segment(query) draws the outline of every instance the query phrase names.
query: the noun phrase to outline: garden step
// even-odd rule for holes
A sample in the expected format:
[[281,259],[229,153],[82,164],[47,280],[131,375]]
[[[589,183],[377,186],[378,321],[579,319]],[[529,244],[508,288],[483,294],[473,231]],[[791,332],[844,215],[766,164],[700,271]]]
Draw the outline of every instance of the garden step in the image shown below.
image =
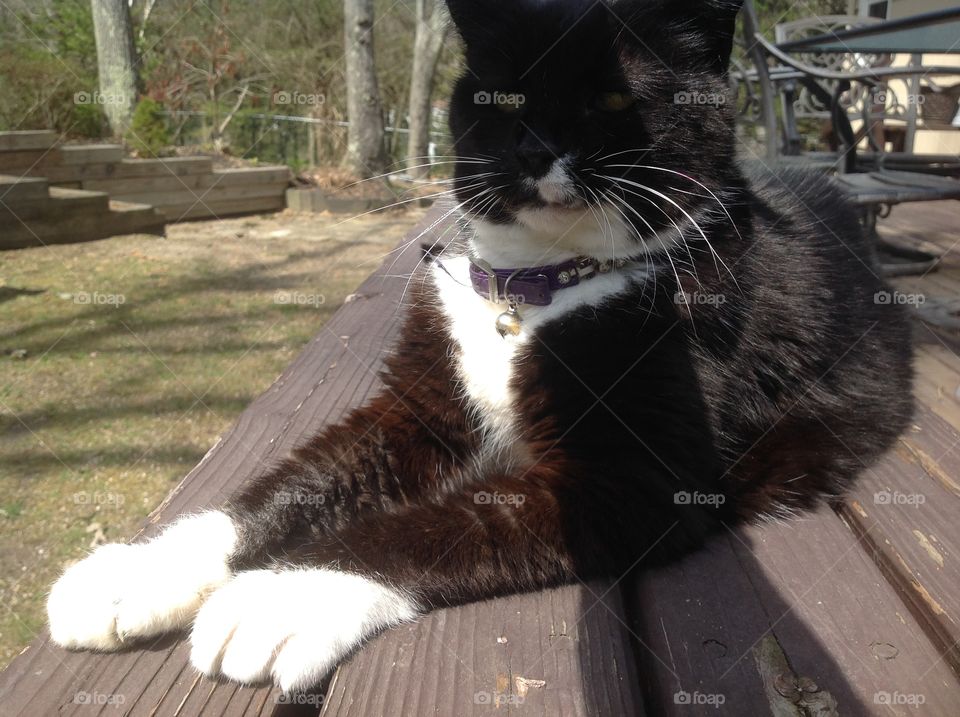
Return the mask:
[[14,221],[0,221],[0,249],[16,249],[54,244],[75,243],[128,234],[147,234],[164,235],[164,216],[148,205],[110,200],[105,193],[53,188],[50,197],[38,204],[19,205],[12,213]]
[[55,145],[58,139],[58,133],[48,130],[30,130],[26,131],[10,131],[0,132],[0,152],[32,150],[45,150]]
[[22,201],[42,199],[48,197],[48,181],[44,178],[26,177],[0,174],[0,201],[9,206]]
[[124,149],[122,145],[98,144],[94,145],[63,145],[59,149],[61,163],[65,165],[75,165],[95,163],[104,163],[121,162],[124,156]]
[[158,165],[149,176],[127,176],[85,180],[82,188],[93,190],[105,191],[114,196],[131,196],[197,190],[212,188],[244,186],[264,184],[283,184],[290,180],[290,170],[285,167],[270,167],[233,170],[209,170],[204,173],[193,172],[186,174],[178,174],[168,170],[166,166]]
[[148,177],[181,176],[200,174],[208,174],[213,172],[213,161],[211,157],[200,156],[198,157],[180,157],[145,159],[125,158],[118,164],[114,166],[113,171],[107,176],[111,178],[137,178]]
[[94,214],[105,214],[109,209],[109,198],[107,194],[60,187],[49,187],[49,194],[36,198],[12,202],[4,200],[5,206],[0,206],[0,217],[11,216],[15,220],[29,224],[34,221],[49,222],[54,220],[61,221],[69,221],[76,216]]
[[239,215],[280,211],[285,208],[285,201],[282,194],[249,198],[217,200],[211,201],[206,199],[201,203],[194,200],[183,204],[162,206],[156,208],[161,212],[168,222],[208,219],[215,219]]

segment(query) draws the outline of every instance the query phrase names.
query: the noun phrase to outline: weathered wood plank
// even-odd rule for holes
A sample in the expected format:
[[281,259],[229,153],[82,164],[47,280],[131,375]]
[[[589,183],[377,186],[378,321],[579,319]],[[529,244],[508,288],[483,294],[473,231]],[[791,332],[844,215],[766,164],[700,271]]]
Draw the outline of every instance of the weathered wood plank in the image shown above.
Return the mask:
[[80,165],[92,163],[118,163],[124,158],[124,149],[122,145],[100,144],[102,145],[62,145],[58,148],[60,164],[68,165]]
[[0,174],[0,198],[6,206],[12,206],[20,202],[29,201],[42,201],[48,197],[48,182],[42,178],[26,177],[10,174]]
[[938,359],[935,352],[935,346],[917,346],[915,364],[917,372],[915,383],[915,393],[919,401],[949,424],[955,426],[960,426],[960,374]]
[[474,715],[509,714],[590,717],[644,714],[620,593],[605,583],[593,583],[442,610],[415,624],[385,634],[339,669],[327,693],[323,713],[325,717],[388,717],[394,715]]
[[125,158],[119,163],[111,165],[109,176],[115,178],[140,178],[176,176],[191,176],[197,174],[209,174],[213,172],[213,161],[211,157],[199,156],[175,157],[149,159]]
[[[954,675],[852,534],[832,511],[824,509],[802,521],[748,528],[720,537],[707,552],[694,556],[680,565],[640,578],[634,604],[638,614],[641,677],[651,713],[669,715],[716,715],[715,702],[724,701],[720,714],[766,714],[799,715],[792,703],[763,684],[762,667],[770,678],[790,667],[780,686],[789,686],[791,679],[809,677],[819,690],[808,697],[830,702],[824,692],[837,701],[841,715],[918,714],[910,705],[882,704],[890,694],[893,700],[924,700],[921,714],[948,715],[960,713],[960,689]],[[771,662],[771,650],[784,653],[787,663]]]
[[195,190],[199,193],[211,187],[231,187],[261,184],[278,185],[286,184],[290,177],[290,171],[285,167],[262,167],[209,171],[204,173],[174,174],[158,162],[153,175],[140,177],[119,177],[107,179],[91,179],[83,183],[85,189],[108,192],[112,195],[148,195],[157,193],[184,192]]
[[900,438],[900,442],[911,458],[922,466],[926,472],[937,480],[946,491],[960,498],[960,432],[923,405],[919,405],[916,410],[914,427]]
[[58,139],[58,134],[50,130],[20,130],[0,132],[0,152],[5,152],[46,149],[54,145]]
[[842,514],[871,552],[889,582],[895,587],[948,664],[960,675],[960,521],[960,495],[955,491],[957,473],[949,474],[941,467],[940,460],[954,451],[960,440],[960,433],[949,434],[955,447],[921,454],[911,448],[909,441],[924,432],[927,442],[946,432],[936,426],[940,419],[921,407],[918,424],[921,429],[905,439],[889,460],[866,472],[843,508]]
[[281,189],[271,195],[242,199],[213,200],[209,197],[204,197],[199,191],[196,198],[188,195],[183,197],[182,203],[157,206],[157,210],[169,221],[185,221],[201,219],[212,219],[251,213],[283,210],[285,206],[285,198]]
[[206,188],[190,189],[182,185],[170,191],[136,193],[125,191],[114,191],[111,196],[120,200],[149,204],[159,207],[183,204],[189,204],[194,202],[211,204],[219,202],[266,197],[276,197],[283,201],[286,185],[285,181],[278,182],[274,180],[272,184],[227,185],[213,184]]

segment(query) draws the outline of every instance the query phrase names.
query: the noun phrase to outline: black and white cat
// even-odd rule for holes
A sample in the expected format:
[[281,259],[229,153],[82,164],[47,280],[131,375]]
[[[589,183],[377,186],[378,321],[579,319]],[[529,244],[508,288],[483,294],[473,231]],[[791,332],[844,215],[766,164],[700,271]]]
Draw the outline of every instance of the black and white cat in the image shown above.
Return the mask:
[[457,147],[456,192],[468,242],[462,257],[449,249],[430,264],[386,372],[384,393],[337,426],[325,429],[273,470],[246,487],[220,510],[183,518],[146,544],[104,546],[65,572],[50,594],[48,609],[52,638],[65,647],[114,650],[145,637],[192,626],[192,662],[200,671],[245,682],[271,679],[287,690],[313,685],[369,635],[439,607],[603,576],[619,577],[639,561],[648,566],[678,559],[727,524],[792,514],[842,493],[861,469],[891,445],[912,414],[909,328],[902,309],[874,301],[884,288],[853,211],[826,178],[787,173],[749,180],[736,163],[733,112],[723,99],[738,2],[718,0],[449,0],[451,14],[466,43],[468,69],[452,94],[451,123]]

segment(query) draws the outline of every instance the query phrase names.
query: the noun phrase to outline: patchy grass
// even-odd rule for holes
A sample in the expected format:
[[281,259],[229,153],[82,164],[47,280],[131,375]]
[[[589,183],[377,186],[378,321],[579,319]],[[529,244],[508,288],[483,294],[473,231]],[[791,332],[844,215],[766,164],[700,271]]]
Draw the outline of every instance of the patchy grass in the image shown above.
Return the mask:
[[170,226],[168,238],[122,237],[92,243],[0,253],[0,606],[0,668],[43,627],[45,591],[66,562],[79,558],[94,542],[125,540],[256,396],[263,392],[340,305],[420,217],[420,209],[340,223],[339,218],[287,214]]

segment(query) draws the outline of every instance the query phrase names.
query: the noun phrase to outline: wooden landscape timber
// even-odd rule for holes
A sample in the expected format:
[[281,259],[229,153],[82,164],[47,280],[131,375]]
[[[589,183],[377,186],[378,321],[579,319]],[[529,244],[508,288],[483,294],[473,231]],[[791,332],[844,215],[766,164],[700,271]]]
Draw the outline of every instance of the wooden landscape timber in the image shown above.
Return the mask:
[[[144,207],[157,210],[149,216],[160,216],[166,222],[217,218],[260,212],[277,211],[285,208],[285,192],[291,180],[289,168],[280,166],[215,168],[211,157],[182,157],[143,159],[125,158],[123,146],[106,144],[88,145],[61,144],[56,133],[47,131],[0,132],[0,173],[8,177],[0,189],[0,217],[6,219],[0,227],[0,249],[89,240],[120,234],[139,232],[143,226],[148,233],[157,233],[157,228],[140,220],[147,216]],[[77,194],[60,194],[73,189],[107,197],[113,210],[107,213],[108,205],[100,201],[103,221],[99,223]],[[29,198],[40,203],[28,206],[21,203]]]

